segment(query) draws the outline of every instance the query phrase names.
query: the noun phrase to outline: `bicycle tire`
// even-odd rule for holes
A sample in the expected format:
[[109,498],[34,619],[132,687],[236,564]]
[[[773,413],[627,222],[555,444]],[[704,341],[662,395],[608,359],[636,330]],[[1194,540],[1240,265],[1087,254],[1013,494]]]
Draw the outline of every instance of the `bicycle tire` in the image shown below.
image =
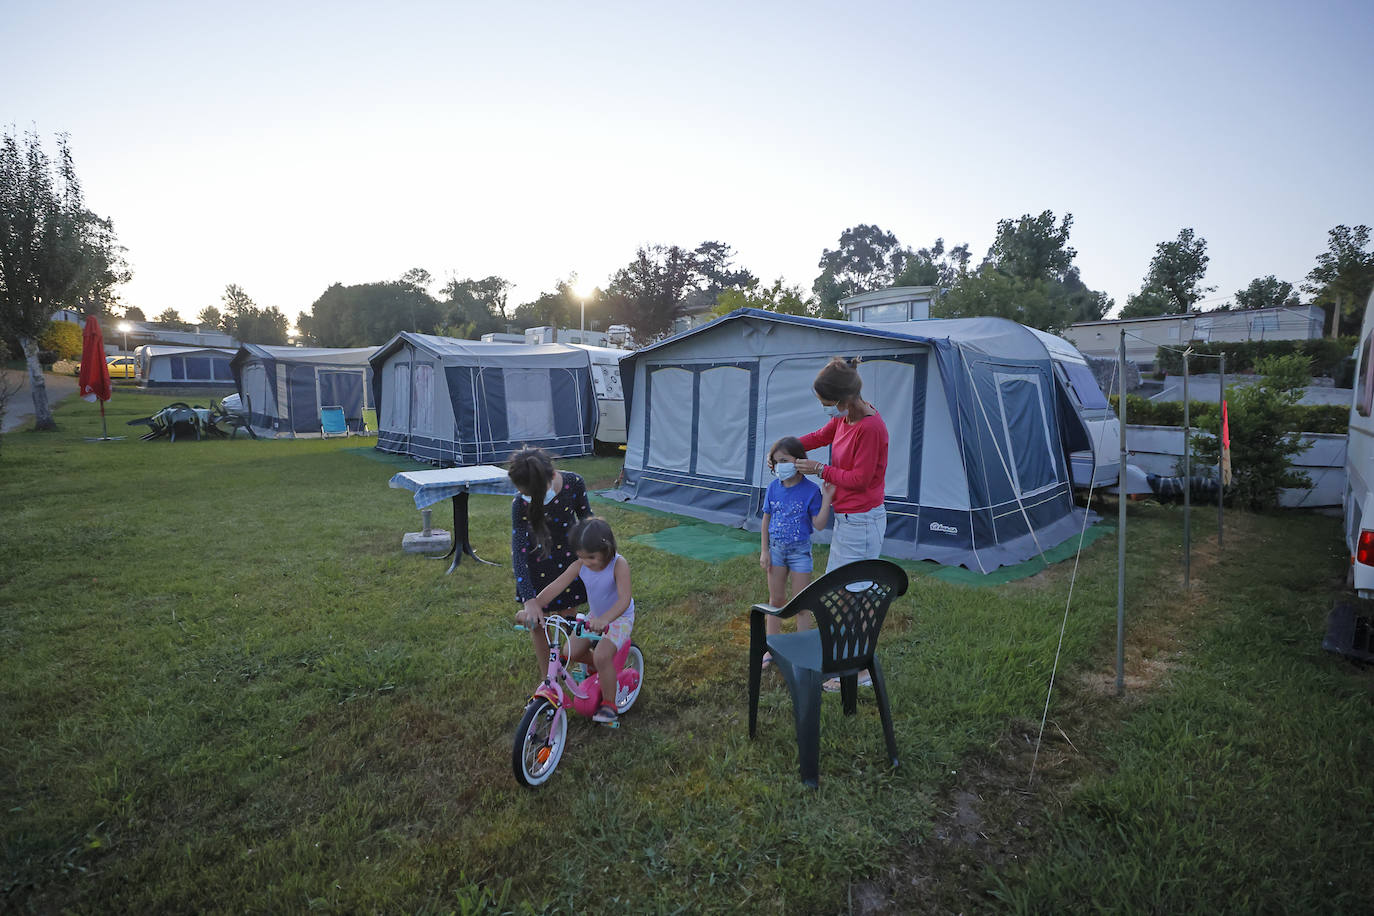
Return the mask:
[[512,756],[513,771],[518,782],[526,787],[535,788],[548,780],[556,769],[566,747],[567,739],[567,716],[545,697],[537,697],[527,705],[514,737]]

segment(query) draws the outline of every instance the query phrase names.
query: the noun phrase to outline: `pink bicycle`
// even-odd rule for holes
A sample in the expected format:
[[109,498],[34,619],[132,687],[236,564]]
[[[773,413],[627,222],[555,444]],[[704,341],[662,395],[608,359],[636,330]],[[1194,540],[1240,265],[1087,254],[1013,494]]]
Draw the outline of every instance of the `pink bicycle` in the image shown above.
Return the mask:
[[[599,673],[594,670],[580,682],[566,666],[566,647],[572,637],[583,636],[596,643],[602,636],[585,629],[585,616],[579,615],[572,621],[557,615],[548,615],[543,620],[549,645],[549,669],[544,685],[559,698],[557,704],[541,693],[531,697],[515,734],[512,759],[514,773],[519,782],[528,787],[537,787],[549,779],[560,761],[566,747],[569,709],[590,718],[601,703]],[[642,689],[644,662],[640,649],[630,640],[618,650],[614,660],[617,688],[615,696],[617,713],[623,715],[634,705]],[[518,630],[527,629],[516,624]]]

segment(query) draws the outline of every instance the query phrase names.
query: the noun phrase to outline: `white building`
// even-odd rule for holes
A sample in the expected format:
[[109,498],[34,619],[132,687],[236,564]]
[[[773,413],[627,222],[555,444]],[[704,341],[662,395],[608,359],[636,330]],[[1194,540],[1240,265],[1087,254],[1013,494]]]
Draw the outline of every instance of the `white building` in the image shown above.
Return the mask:
[[1114,357],[1118,354],[1121,330],[1126,331],[1126,357],[1145,369],[1152,369],[1158,348],[1162,346],[1181,347],[1191,341],[1214,342],[1236,342],[1258,340],[1294,340],[1317,339],[1323,336],[1325,313],[1319,306],[1304,306],[1246,310],[1219,311],[1075,323],[1065,330],[1062,336],[1072,342],[1085,356]]
[[898,322],[930,319],[930,305],[939,292],[939,288],[934,286],[915,286],[911,287],[895,287],[863,293],[842,299],[838,303],[844,314],[846,320],[865,323]]

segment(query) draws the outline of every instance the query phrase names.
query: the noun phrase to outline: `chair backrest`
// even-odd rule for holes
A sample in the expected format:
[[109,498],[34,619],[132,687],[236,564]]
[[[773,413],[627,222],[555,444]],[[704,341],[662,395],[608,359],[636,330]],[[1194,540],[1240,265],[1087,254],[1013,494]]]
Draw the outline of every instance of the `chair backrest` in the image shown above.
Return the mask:
[[807,610],[814,615],[822,646],[822,670],[827,672],[863,666],[871,658],[888,609],[893,601],[907,591],[908,577],[904,570],[889,561],[877,559],[859,561],[836,568],[810,583],[788,603],[784,616]]
[[326,436],[333,435],[347,435],[348,429],[342,406],[325,406],[320,408],[320,414],[322,430],[322,434]]

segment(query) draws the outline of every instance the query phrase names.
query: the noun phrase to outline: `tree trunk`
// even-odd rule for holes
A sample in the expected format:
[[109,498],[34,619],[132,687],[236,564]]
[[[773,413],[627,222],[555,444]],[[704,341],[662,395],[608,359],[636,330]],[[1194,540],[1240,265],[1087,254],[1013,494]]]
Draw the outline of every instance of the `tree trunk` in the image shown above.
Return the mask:
[[46,385],[39,359],[39,342],[33,337],[20,337],[20,343],[25,355],[33,401],[36,430],[57,430],[47,396]]
[[1342,306],[1342,297],[1338,296],[1332,305],[1332,317],[1330,327],[1330,337],[1334,339],[1339,336],[1339,325]]

